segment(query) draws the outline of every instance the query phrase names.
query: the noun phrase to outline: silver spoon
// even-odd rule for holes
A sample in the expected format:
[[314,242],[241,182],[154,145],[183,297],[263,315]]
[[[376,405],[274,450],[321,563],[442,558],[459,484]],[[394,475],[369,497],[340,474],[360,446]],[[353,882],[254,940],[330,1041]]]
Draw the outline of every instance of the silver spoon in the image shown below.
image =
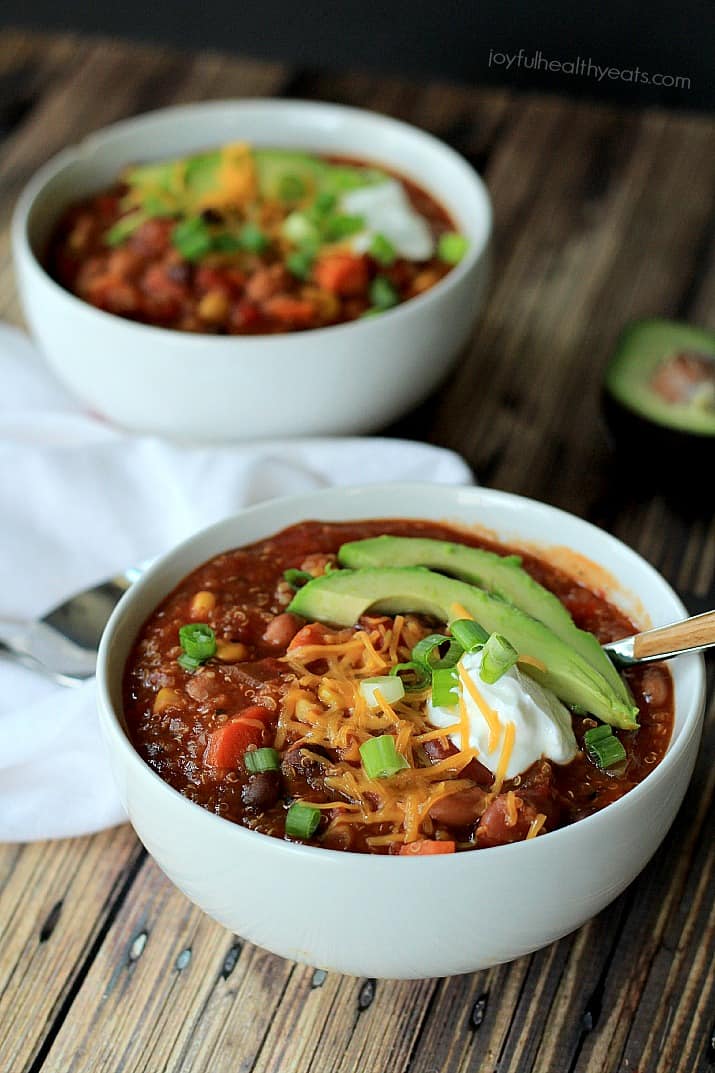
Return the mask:
[[[116,576],[72,596],[38,620],[28,623],[0,620],[0,653],[49,676],[59,684],[75,687],[94,675],[100,638],[111,613],[121,596],[151,564],[147,561]],[[715,611],[710,611],[665,627],[659,627],[604,646],[613,662],[620,667],[669,658],[685,652],[698,651],[715,646]]]
[[40,619],[29,623],[0,619],[0,653],[12,658],[34,670],[44,673],[63,686],[77,687],[95,674],[97,654],[100,638],[112,611],[121,597],[150,564],[146,562],[72,596],[51,610]]

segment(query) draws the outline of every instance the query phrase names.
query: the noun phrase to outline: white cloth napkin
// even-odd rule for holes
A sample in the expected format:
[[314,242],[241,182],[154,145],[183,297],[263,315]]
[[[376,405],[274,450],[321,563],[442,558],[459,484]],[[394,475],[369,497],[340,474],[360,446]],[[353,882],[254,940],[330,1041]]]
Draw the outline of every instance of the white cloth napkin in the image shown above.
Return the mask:
[[[392,439],[310,439],[215,447],[180,446],[154,438],[125,434],[85,414],[48,372],[29,340],[16,330],[0,324],[0,517],[2,521],[2,553],[0,565],[0,620],[36,618],[68,596],[136,562],[157,555],[200,528],[262,499],[321,487],[393,479],[470,483],[473,474],[455,453],[424,444]],[[94,681],[69,690],[0,656],[0,841],[23,841],[79,835],[119,823],[125,818],[113,788],[96,721]]]

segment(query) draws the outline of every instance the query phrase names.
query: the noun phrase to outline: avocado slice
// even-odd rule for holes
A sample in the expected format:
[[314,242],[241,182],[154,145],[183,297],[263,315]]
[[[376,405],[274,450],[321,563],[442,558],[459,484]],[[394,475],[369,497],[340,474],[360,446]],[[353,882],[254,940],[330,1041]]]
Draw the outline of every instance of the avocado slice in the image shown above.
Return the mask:
[[521,655],[528,655],[544,664],[545,672],[529,666],[529,673],[566,703],[582,706],[605,722],[624,729],[637,729],[638,709],[632,702],[628,703],[589,662],[545,625],[501,599],[473,586],[418,566],[335,571],[309,582],[296,593],[287,610],[306,618],[343,626],[352,625],[369,609],[390,614],[412,611],[428,614],[447,623],[458,617],[451,609],[458,603],[486,630],[504,635]]
[[305,185],[306,194],[329,193],[337,196],[357,188],[386,180],[387,176],[377,169],[366,167],[357,167],[347,164],[334,164],[313,154],[284,149],[255,149],[253,154],[257,170],[259,188],[263,197],[280,198],[282,187],[286,179],[297,179]]
[[627,451],[629,466],[649,483],[675,478],[675,490],[681,490],[701,479],[695,478],[715,462],[715,333],[680,323],[659,318],[632,323],[622,334],[605,373],[602,396],[604,415],[616,446]]
[[385,535],[342,545],[338,554],[339,561],[348,568],[425,566],[479,587],[505,600],[550,628],[558,637],[572,646],[587,661],[606,678],[627,704],[634,704],[629,690],[594,635],[576,627],[569,613],[556,596],[537,582],[522,568],[520,558],[514,555],[502,556],[489,551],[451,542],[424,538],[399,537]]

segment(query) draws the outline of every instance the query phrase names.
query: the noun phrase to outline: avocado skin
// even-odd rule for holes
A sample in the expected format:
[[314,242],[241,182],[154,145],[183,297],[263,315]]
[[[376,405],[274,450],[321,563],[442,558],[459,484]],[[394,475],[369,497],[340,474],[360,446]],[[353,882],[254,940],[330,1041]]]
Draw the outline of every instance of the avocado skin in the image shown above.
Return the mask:
[[[662,358],[683,350],[692,350],[715,356],[715,334],[686,324],[660,319],[649,319],[632,323],[622,333],[605,373],[601,400],[604,417],[615,447],[628,453],[629,464],[646,467],[655,483],[665,480],[671,483],[674,477],[681,485],[701,479],[702,468],[712,465],[715,460],[715,413],[710,421],[699,414],[694,428],[686,407],[678,407],[659,399],[650,389],[648,380]],[[697,479],[692,471],[696,465],[700,471]]]
[[454,618],[449,609],[459,603],[489,632],[500,632],[511,642],[520,654],[529,655],[546,665],[545,673],[530,667],[529,673],[566,703],[579,705],[609,724],[625,729],[637,729],[637,706],[625,701],[606,679],[574,649],[558,637],[545,625],[508,603],[464,582],[448,578],[422,567],[394,567],[335,571],[309,582],[296,593],[287,610],[312,621],[318,620],[341,626],[354,625],[368,609],[383,613],[418,612],[428,614],[447,623]]
[[576,627],[569,613],[556,596],[537,582],[522,568],[520,557],[513,555],[501,556],[493,552],[453,542],[424,538],[382,536],[344,544],[338,552],[338,560],[349,568],[372,567],[399,567],[422,566],[439,571],[487,591],[505,600],[550,628],[556,635],[576,649],[589,663],[605,677],[628,704],[634,704],[629,690],[593,635]]

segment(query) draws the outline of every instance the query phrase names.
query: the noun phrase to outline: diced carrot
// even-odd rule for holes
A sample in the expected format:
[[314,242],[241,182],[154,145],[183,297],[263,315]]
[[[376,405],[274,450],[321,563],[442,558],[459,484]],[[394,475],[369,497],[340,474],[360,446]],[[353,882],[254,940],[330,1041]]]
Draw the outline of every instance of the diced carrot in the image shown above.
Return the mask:
[[288,326],[306,328],[315,325],[317,321],[317,309],[312,301],[279,294],[266,300],[263,304],[263,308],[266,315],[275,319]]
[[233,769],[241,765],[245,753],[250,746],[260,747],[267,744],[270,737],[270,723],[276,719],[275,713],[262,706],[253,706],[242,711],[240,715],[209,735],[208,742],[204,758],[206,764],[220,769]]
[[454,841],[421,840],[403,845],[400,849],[400,855],[413,855],[417,856],[426,855],[436,855],[454,853],[456,848]]
[[363,295],[366,291],[368,284],[368,266],[364,257],[342,252],[335,252],[324,256],[318,260],[313,269],[314,278],[321,288],[334,294],[345,296]]

